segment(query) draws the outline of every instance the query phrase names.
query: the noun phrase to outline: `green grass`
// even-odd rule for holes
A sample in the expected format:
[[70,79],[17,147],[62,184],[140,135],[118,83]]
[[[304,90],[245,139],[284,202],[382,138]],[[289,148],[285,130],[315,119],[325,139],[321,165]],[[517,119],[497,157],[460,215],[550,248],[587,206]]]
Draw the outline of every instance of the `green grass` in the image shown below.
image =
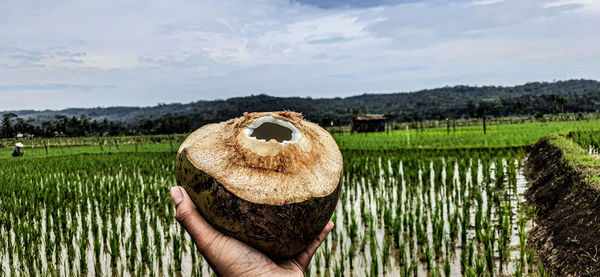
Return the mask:
[[573,163],[570,165],[577,166],[582,166],[589,167],[600,166],[600,159],[588,154],[582,147],[573,141],[568,139],[561,136],[554,136],[550,138],[550,143],[562,149],[564,156],[568,161]]
[[[457,127],[455,132],[451,127],[449,135],[445,126],[437,128],[428,128],[423,131],[413,129],[409,130],[410,138],[409,146],[405,130],[395,130],[388,133],[384,132],[376,133],[334,133],[333,135],[342,150],[393,150],[436,149],[466,149],[520,147],[532,145],[543,136],[560,134],[565,135],[571,133],[574,140],[581,144],[592,145],[597,149],[600,144],[599,128],[600,120],[588,120],[584,121],[547,122],[487,125],[487,134],[483,134],[482,126],[467,126]],[[95,153],[136,152],[136,143],[139,151],[160,152],[176,151],[187,134],[176,134],[174,135],[137,136],[101,137],[55,138],[44,139],[40,138],[0,140],[0,158],[9,157],[15,142],[20,141],[25,144],[24,152],[26,157],[46,155],[45,144],[49,145],[48,150],[48,155],[53,156],[86,153]]]
[[586,130],[576,131],[569,133],[569,137],[571,137],[573,141],[580,145],[583,149],[587,149],[591,148],[596,150],[596,151],[600,150],[600,129],[594,130]]
[[359,134],[339,133],[333,135],[342,149],[383,150],[426,148],[433,149],[478,148],[510,147],[531,145],[544,136],[560,134],[566,134],[573,131],[596,129],[600,126],[600,120],[584,121],[554,122],[492,125],[487,125],[487,134],[483,134],[482,126],[475,126],[457,127],[455,133],[451,127],[449,135],[445,127],[425,129],[423,133],[417,130],[409,130],[410,136],[410,147],[408,144],[405,130],[395,130],[389,133],[363,133]]
[[0,139],[0,148],[13,148],[15,143],[20,142],[24,143],[26,147],[44,148],[45,146],[52,147],[62,147],[66,146],[70,147],[75,146],[100,146],[98,145],[109,146],[129,144],[144,144],[163,143],[181,141],[189,134],[170,134],[168,135],[147,135],[125,136],[107,136],[67,137],[37,138],[22,138]]
[[591,155],[578,144],[571,140],[562,136],[551,136],[549,142],[553,145],[559,148],[563,151],[563,156],[569,165],[578,170],[584,174],[584,179],[597,188],[600,188],[600,158]]
[[[45,148],[30,148],[26,147],[22,149],[24,156],[20,159],[28,159],[52,156],[72,155],[81,154],[92,154],[115,153],[155,152],[176,152],[179,146],[180,142],[173,142],[172,144],[168,143],[142,144],[137,145],[137,152],[136,149],[136,145],[132,144],[121,145],[117,147],[113,145],[100,147],[91,145],[64,147],[49,147],[47,155]],[[12,149],[0,149],[0,159],[5,158],[11,158]]]

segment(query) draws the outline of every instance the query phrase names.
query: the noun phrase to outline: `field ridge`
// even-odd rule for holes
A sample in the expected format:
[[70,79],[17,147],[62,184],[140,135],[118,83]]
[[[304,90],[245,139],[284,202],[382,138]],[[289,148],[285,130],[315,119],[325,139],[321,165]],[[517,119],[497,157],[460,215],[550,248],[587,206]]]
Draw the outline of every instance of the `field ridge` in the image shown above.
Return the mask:
[[553,276],[598,276],[600,272],[600,218],[600,161],[589,155],[580,147],[569,139],[560,136],[542,137],[534,146],[528,157],[525,173],[530,181],[526,197],[536,206],[538,213],[535,227],[531,229],[529,240],[537,249],[537,253],[546,268],[553,270]]

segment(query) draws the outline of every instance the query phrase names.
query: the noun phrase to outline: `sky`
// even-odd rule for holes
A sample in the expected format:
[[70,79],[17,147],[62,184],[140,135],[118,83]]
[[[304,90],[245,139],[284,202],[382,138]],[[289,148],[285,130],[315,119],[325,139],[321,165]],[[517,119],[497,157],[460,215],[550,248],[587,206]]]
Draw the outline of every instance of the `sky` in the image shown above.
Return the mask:
[[600,79],[600,0],[364,0],[175,0],[167,1],[145,0],[56,0],[52,1],[0,0],[0,110],[39,109],[60,109],[72,107],[147,106],[160,103],[189,102],[261,94],[280,96],[341,97],[367,93],[409,92],[427,88],[460,85],[515,85],[529,82],[573,79]]

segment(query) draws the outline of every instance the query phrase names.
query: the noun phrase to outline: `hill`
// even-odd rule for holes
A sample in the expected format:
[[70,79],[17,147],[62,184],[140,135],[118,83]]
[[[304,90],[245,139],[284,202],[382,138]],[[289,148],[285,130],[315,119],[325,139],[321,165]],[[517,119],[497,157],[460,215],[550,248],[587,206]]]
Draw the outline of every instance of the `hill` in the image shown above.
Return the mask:
[[492,116],[531,115],[538,113],[579,112],[598,112],[600,108],[600,82],[593,80],[568,80],[553,82],[534,82],[512,87],[492,86],[455,86],[423,90],[414,92],[381,94],[365,94],[343,98],[277,97],[265,95],[256,95],[232,98],[224,100],[200,101],[183,104],[161,104],[150,107],[73,108],[56,111],[51,110],[39,111],[30,110],[8,111],[2,114],[12,113],[38,127],[45,121],[56,121],[74,117],[100,121],[106,118],[110,122],[126,129],[137,129],[146,132],[148,128],[156,130],[157,125],[179,124],[182,129],[193,129],[210,122],[216,122],[239,116],[246,111],[292,110],[302,112],[308,120],[322,124],[348,124],[351,119],[347,108],[356,108],[362,113],[377,113],[384,114],[395,121],[411,121],[433,119],[479,117],[483,115]]

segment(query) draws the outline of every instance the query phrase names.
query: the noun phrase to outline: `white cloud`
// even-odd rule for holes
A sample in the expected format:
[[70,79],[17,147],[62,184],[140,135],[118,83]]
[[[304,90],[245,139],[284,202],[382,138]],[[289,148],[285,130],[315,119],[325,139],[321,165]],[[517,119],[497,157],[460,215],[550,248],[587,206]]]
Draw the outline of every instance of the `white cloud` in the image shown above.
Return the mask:
[[[550,1],[490,0],[457,2],[431,1],[394,4],[390,1],[381,1],[386,6],[324,9],[285,0],[178,1],[64,1],[0,2],[0,86],[0,110],[31,108],[61,108],[74,106],[151,105],[160,102],[183,102],[264,93],[276,95],[346,96],[358,93],[403,91],[457,84],[483,84],[508,85],[531,81],[576,78],[597,78],[600,74],[600,40],[597,29],[600,24],[600,3],[594,0],[556,0]],[[15,95],[25,95],[29,101],[20,101]]]
[[600,10],[600,1],[594,0],[555,0],[553,1],[549,1],[544,3],[543,7],[546,8],[565,7],[581,6],[581,10],[591,10],[597,12]]
[[480,1],[475,1],[471,2],[471,5],[475,6],[482,5],[489,5],[498,3],[506,1],[504,0],[478,0]]

